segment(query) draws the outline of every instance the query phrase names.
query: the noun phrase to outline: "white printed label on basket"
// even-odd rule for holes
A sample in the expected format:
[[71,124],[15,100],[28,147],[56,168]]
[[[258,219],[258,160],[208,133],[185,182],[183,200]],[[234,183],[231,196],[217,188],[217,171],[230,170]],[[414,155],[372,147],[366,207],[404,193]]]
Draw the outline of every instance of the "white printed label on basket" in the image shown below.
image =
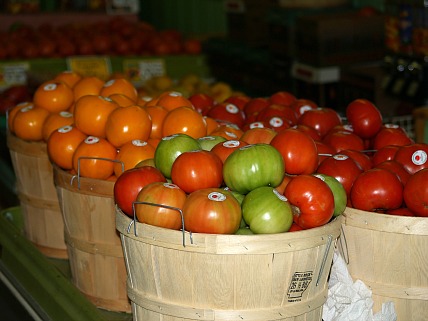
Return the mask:
[[412,162],[416,165],[422,165],[426,163],[427,159],[427,153],[423,150],[418,150],[414,152],[412,156]]
[[297,302],[302,300],[303,294],[307,288],[308,288],[310,283],[312,282],[313,276],[313,271],[307,271],[305,272],[295,272],[293,276],[292,277],[289,287],[287,295],[288,297],[288,302]]

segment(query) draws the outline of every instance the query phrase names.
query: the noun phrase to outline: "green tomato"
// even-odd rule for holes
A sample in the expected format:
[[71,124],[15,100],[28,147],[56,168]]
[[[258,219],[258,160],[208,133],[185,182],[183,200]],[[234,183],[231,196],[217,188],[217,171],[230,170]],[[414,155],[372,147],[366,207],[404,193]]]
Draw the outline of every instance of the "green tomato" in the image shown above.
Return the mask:
[[268,144],[255,144],[247,145],[233,151],[226,160],[223,167],[223,175],[225,184],[233,191],[243,194],[245,194],[261,186],[270,186],[275,187],[281,184],[285,173],[284,161],[282,156],[276,148]]
[[334,198],[334,212],[333,217],[337,217],[343,213],[347,205],[347,195],[345,190],[343,186],[335,177],[324,174],[318,173],[313,175],[317,177],[324,181],[330,188],[333,194]]
[[242,204],[242,214],[245,221],[253,233],[258,234],[269,234],[287,232],[290,228],[293,222],[293,214],[291,206],[285,197],[276,190],[275,188],[267,186],[263,186],[250,191],[245,197]]

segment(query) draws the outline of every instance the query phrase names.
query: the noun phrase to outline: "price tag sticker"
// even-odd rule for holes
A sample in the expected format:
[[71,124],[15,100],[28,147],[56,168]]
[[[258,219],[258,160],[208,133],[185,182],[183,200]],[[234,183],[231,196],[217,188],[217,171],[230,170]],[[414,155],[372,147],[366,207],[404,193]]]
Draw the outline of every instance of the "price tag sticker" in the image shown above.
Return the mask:
[[125,75],[131,79],[134,84],[142,84],[153,77],[166,75],[166,71],[165,62],[163,59],[147,59],[141,60],[133,59],[135,60],[130,59],[128,60],[124,60],[123,65],[123,70]]
[[8,63],[0,64],[0,88],[7,87],[14,85],[21,85],[27,83],[27,74],[30,69],[30,64],[27,62],[19,62],[15,63]]
[[109,58],[105,56],[85,56],[79,57],[69,57],[67,60],[68,69],[83,76],[95,76],[101,79],[105,80],[109,78],[111,74],[111,63]]

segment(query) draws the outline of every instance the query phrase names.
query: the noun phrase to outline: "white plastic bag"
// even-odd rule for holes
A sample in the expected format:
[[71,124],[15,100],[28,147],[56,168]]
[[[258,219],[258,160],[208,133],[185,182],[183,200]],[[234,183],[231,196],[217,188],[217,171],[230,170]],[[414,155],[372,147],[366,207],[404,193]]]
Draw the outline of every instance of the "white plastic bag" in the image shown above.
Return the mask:
[[348,271],[347,266],[342,257],[336,248],[333,259],[333,263],[329,282],[328,297],[323,307],[323,321],[396,321],[397,318],[393,302],[384,303],[381,311],[373,315],[373,303],[371,290],[359,279],[354,282]]

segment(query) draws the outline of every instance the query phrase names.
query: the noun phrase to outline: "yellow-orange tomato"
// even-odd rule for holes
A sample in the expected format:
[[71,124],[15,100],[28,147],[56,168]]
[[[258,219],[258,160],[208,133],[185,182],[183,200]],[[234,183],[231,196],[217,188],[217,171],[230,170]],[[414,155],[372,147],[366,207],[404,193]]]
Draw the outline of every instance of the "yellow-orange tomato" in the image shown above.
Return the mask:
[[243,133],[243,131],[237,127],[232,124],[230,125],[221,125],[210,133],[210,135],[219,136],[225,137],[226,139],[231,140],[239,140]]
[[118,161],[114,166],[114,174],[118,177],[122,172],[135,167],[139,163],[144,160],[148,159],[152,159],[154,157],[155,149],[153,146],[144,141],[140,140],[132,140],[123,145],[119,150],[116,159]]
[[80,98],[86,95],[98,95],[105,82],[101,79],[95,76],[86,76],[81,79],[74,85],[73,89],[74,101],[76,101]]
[[144,108],[136,105],[117,108],[112,111],[108,117],[105,127],[107,140],[115,147],[119,148],[126,143],[132,140],[140,140],[145,141],[149,138],[152,126],[150,115]]
[[187,107],[178,107],[169,111],[165,118],[163,123],[162,130],[163,137],[168,136],[175,134],[180,133],[186,134],[194,138],[198,138],[206,136],[207,132],[206,123],[202,115],[200,114],[194,109]]
[[92,136],[88,136],[84,141],[82,141],[76,149],[73,155],[73,169],[82,177],[107,180],[114,172],[113,168],[114,166],[114,161],[117,155],[117,149],[105,139]]
[[106,138],[106,125],[109,115],[116,109],[120,107],[108,97],[104,97],[97,95],[87,95],[80,98],[76,103],[74,109],[74,119],[76,127],[86,134],[102,138]]
[[28,106],[33,106],[33,103],[31,102],[22,102],[7,110],[6,112],[7,122],[7,126],[10,133],[14,133],[14,129],[13,124],[14,118],[17,112],[21,109]]
[[113,100],[115,102],[121,107],[125,107],[130,106],[135,104],[135,102],[124,94],[117,93],[109,96],[109,98]]
[[13,123],[13,127],[15,135],[19,138],[29,141],[40,141],[43,139],[42,128],[43,130],[43,125],[50,113],[46,109],[33,106],[29,105],[18,110],[14,117]]
[[71,170],[73,167],[73,156],[75,151],[81,142],[85,140],[87,136],[74,126],[66,125],[55,130],[49,137],[47,141],[47,150],[48,156],[51,162],[55,164],[59,167],[65,170]]
[[185,106],[194,109],[194,107],[191,101],[185,97],[179,92],[173,91],[169,92],[165,92],[160,95],[159,96],[156,104],[161,106],[170,111],[176,108]]
[[152,122],[152,126],[150,136],[150,138],[156,138],[161,139],[163,136],[162,132],[163,122],[168,112],[164,107],[156,105],[152,106],[146,106],[144,107],[145,109],[149,114],[151,118]]
[[65,71],[61,72],[54,77],[54,80],[61,81],[68,85],[71,88],[73,88],[76,83],[83,78],[82,77],[80,74],[79,74],[73,71]]
[[132,83],[128,80],[125,78],[116,78],[108,81],[104,84],[99,93],[102,96],[108,97],[114,94],[121,94],[126,96],[133,101],[134,105],[136,102],[138,97],[138,93],[136,89]]
[[74,100],[73,92],[71,88],[63,82],[51,80],[44,83],[39,86],[34,93],[33,102],[36,107],[43,108],[50,112],[58,112],[67,110],[72,104]]
[[51,133],[61,127],[68,125],[72,125],[74,121],[73,115],[70,112],[64,111],[57,113],[52,113],[48,116],[43,125],[42,132],[43,139],[46,143]]
[[209,135],[216,129],[221,125],[214,119],[210,117],[206,116],[204,116],[205,122],[206,120],[207,128],[207,134]]

